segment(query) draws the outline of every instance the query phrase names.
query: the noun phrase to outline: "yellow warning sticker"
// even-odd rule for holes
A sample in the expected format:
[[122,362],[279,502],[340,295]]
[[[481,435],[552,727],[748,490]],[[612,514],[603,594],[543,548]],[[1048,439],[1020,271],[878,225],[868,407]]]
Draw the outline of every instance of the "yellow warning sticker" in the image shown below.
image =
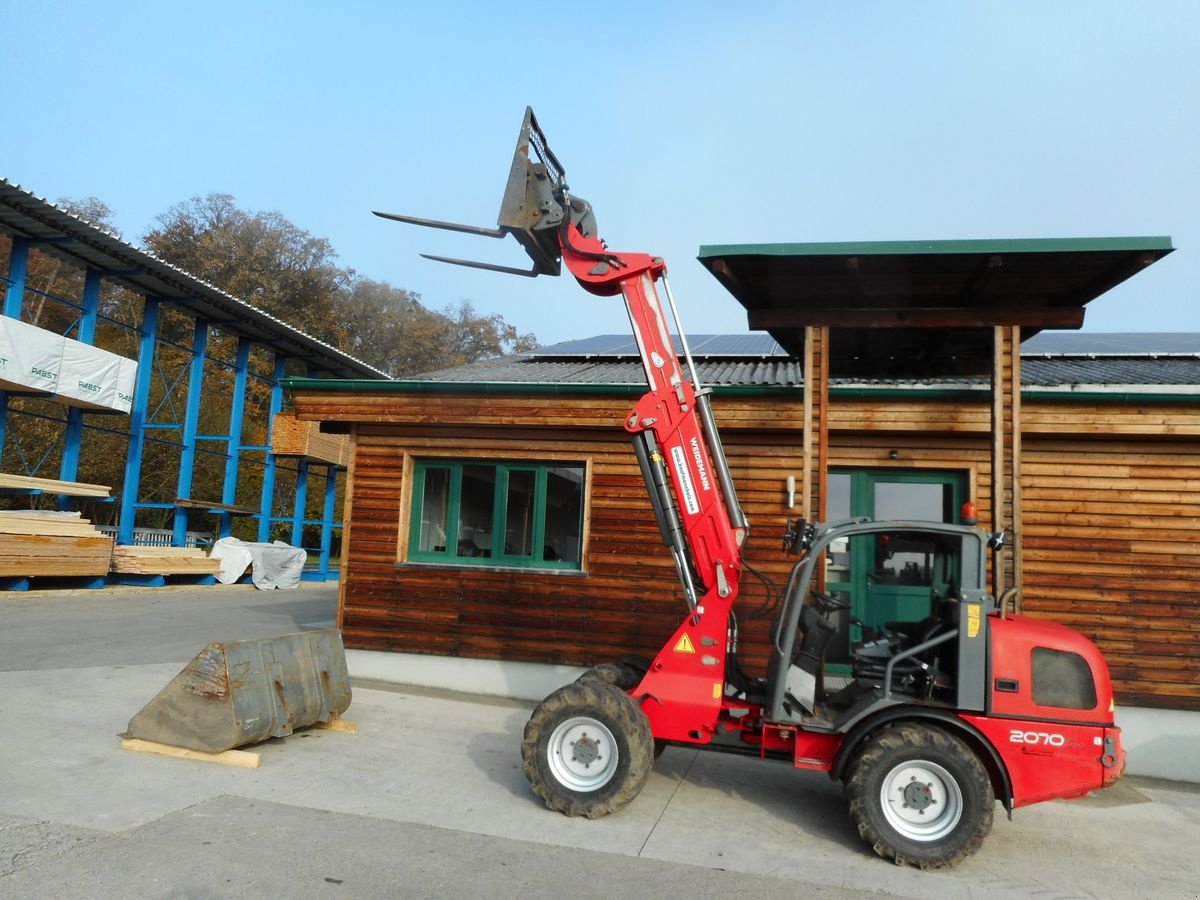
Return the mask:
[[980,630],[981,616],[980,606],[977,604],[969,604],[967,611],[967,630],[969,638],[974,638],[978,636]]
[[713,682],[713,699],[721,699],[723,695],[723,686],[721,682]]
[[696,650],[688,634],[684,633],[677,642],[673,648],[675,653],[695,654]]

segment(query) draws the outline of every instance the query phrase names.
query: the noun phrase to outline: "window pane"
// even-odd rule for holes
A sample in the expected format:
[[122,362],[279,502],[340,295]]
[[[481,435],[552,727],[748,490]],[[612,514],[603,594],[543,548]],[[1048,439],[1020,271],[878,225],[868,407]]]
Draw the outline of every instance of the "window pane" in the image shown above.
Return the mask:
[[449,468],[425,468],[424,473],[424,486],[422,496],[420,531],[417,550],[427,552],[445,552],[448,523],[450,472]]
[[412,562],[446,562],[471,565],[580,569],[582,562],[582,548],[585,464],[560,465],[532,462],[502,462],[425,460],[417,463],[408,548]]
[[584,466],[558,466],[547,468],[547,481],[543,557],[545,561],[566,561],[578,564],[581,559],[582,500],[583,496]]
[[871,576],[877,585],[890,585],[930,586],[945,579],[950,558],[957,552],[952,538],[915,532],[887,532],[875,536],[875,560],[874,569]]
[[832,522],[847,519],[852,516],[851,507],[851,496],[852,476],[847,473],[831,473],[827,475],[826,486],[826,521]]
[[508,475],[508,487],[506,507],[505,536],[504,555],[528,557],[533,555],[533,546],[535,519],[535,506],[536,472],[532,470],[509,470]]
[[849,538],[841,537],[831,543],[826,551],[825,562],[826,567],[825,574],[827,584],[834,583],[849,583],[851,579],[851,548],[855,545]]
[[492,532],[494,520],[496,466],[468,464],[462,466],[462,481],[460,501],[460,524],[457,539],[457,555],[464,557],[490,557],[492,553]]
[[950,490],[950,486],[936,483],[898,483],[880,482],[875,485],[875,507],[874,518],[879,519],[900,519],[942,522],[951,520],[946,516],[946,496]]
[[1085,659],[1076,653],[1039,647],[1032,649],[1032,692],[1033,702],[1040,706],[1087,710],[1094,709],[1097,699],[1092,673]]

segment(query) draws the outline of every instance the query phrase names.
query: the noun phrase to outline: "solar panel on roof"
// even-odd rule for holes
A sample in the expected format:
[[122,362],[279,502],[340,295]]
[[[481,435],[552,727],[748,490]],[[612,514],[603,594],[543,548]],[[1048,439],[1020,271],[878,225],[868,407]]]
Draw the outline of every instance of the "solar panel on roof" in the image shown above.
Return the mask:
[[1021,349],[1023,354],[1085,354],[1108,355],[1200,354],[1200,334],[1192,333],[1090,333],[1068,332],[1042,332],[1023,343]]
[[[714,356],[727,357],[751,356],[755,357],[787,355],[770,335],[763,333],[743,334],[701,334],[688,336],[688,343],[694,357]],[[625,335],[598,335],[592,337],[568,341],[540,348],[532,353],[536,357],[609,356],[638,356],[639,352],[633,337]],[[677,335],[672,335],[677,352],[683,352]]]
[[607,334],[562,342],[537,349],[533,352],[533,356],[591,356],[598,355],[611,356],[637,354],[637,348],[631,336]]
[[688,338],[693,354],[701,354],[727,356],[757,356],[786,355],[772,336],[765,333],[749,333],[745,334],[706,335],[702,345],[698,345],[695,339]]

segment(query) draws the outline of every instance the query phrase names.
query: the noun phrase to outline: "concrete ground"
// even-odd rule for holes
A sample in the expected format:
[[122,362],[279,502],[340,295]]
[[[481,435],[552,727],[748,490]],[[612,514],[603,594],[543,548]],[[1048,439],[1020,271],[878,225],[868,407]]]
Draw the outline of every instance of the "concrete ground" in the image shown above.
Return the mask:
[[333,624],[334,587],[305,585],[297,591],[266,593],[247,587],[0,594],[0,897],[437,897],[487,893],[488,897],[764,896],[1028,897],[1198,897],[1200,887],[1200,790],[1191,785],[1127,778],[1115,788],[1081,801],[1048,803],[1018,811],[1011,823],[1000,812],[982,852],[952,871],[924,873],[883,863],[859,842],[846,814],[840,788],[822,774],[793,771],[790,767],[675,748],[665,752],[641,796],[618,814],[590,822],[549,813],[532,795],[520,768],[519,743],[531,705],[357,681],[348,718],[359,723],[358,735],[311,730],[260,745],[261,768],[243,769],[121,751],[117,737],[132,716],[208,641],[261,637]]

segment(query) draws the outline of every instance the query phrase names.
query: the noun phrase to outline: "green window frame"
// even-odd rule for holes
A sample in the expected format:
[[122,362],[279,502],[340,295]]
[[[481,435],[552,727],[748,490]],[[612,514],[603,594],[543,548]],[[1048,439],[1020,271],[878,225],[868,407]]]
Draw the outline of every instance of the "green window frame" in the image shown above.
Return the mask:
[[428,459],[414,461],[407,560],[420,563],[581,571],[582,567],[586,467],[584,463],[447,459]]

